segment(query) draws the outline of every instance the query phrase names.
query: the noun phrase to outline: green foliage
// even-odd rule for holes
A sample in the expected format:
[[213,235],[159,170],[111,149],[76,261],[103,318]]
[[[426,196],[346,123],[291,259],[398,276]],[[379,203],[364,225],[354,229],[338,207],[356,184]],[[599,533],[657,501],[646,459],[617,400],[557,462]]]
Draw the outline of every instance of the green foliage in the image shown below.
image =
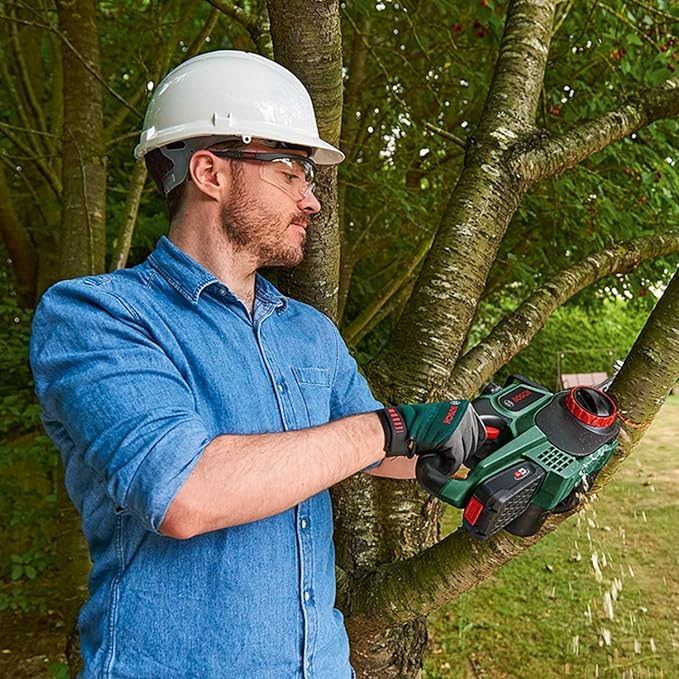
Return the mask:
[[557,366],[560,365],[561,373],[611,372],[614,361],[625,357],[643,326],[646,316],[642,313],[630,310],[623,301],[607,301],[597,310],[588,311],[574,305],[569,305],[556,311],[530,345],[509,362],[496,378],[501,381],[509,374],[516,373],[524,375],[551,388],[555,388],[557,376]]
[[40,428],[40,409],[33,392],[28,363],[28,343],[31,313],[19,307],[15,297],[7,292],[0,300],[0,365],[0,513],[3,517],[3,538],[0,550],[0,611],[7,608],[25,610],[44,607],[45,601],[44,594],[34,581],[48,574],[55,565],[53,538],[55,533],[54,516],[56,505],[54,478],[57,453]]
[[71,675],[70,670],[68,664],[64,663],[55,663],[48,666],[48,676],[52,679],[70,679]]

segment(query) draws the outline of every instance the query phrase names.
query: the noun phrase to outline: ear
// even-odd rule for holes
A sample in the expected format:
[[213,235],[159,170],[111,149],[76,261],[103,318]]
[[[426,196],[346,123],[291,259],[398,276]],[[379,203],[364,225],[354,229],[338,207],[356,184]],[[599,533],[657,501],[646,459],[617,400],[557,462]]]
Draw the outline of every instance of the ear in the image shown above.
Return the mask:
[[189,172],[193,183],[196,188],[207,197],[218,200],[230,178],[229,164],[222,162],[215,156],[206,150],[199,150],[194,153],[189,162]]

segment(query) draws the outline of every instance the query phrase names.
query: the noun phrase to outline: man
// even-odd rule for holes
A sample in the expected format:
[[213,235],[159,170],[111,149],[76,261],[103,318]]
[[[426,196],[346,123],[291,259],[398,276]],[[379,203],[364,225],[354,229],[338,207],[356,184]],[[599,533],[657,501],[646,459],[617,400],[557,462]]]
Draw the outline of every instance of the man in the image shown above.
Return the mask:
[[46,293],[35,315],[31,360],[46,429],[62,452],[68,493],[81,514],[92,561],[90,596],[79,618],[85,677],[240,679],[350,678],[348,642],[340,613],[334,608],[335,586],[329,487],[357,472],[412,478],[416,453],[433,450],[450,469],[456,468],[486,435],[467,401],[383,409],[371,394],[332,322],[311,307],[287,298],[256,272],[261,266],[294,266],[301,261],[310,218],[321,209],[312,189],[316,165],[341,162],[343,154],[319,138],[310,98],[301,83],[280,65],[253,54],[221,50],[190,59],[160,82],[149,104],[137,156],[145,158],[151,174],[167,196],[171,227],[145,262],[133,269],[59,283]]

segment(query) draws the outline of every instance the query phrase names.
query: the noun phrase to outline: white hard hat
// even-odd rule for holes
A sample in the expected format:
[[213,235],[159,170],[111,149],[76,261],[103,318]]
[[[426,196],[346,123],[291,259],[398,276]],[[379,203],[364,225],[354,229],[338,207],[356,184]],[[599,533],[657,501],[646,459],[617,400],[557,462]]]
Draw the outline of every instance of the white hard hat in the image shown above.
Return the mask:
[[177,166],[163,186],[166,193],[185,179],[190,155],[199,148],[204,148],[223,139],[242,137],[245,144],[255,138],[310,148],[312,160],[321,166],[341,163],[345,156],[340,150],[320,139],[310,96],[299,79],[282,66],[257,54],[228,50],[221,50],[202,54],[186,61],[170,72],[157,86],[148,105],[139,144],[133,153],[138,160],[151,151],[181,141],[187,142],[184,149],[173,149],[163,153]]

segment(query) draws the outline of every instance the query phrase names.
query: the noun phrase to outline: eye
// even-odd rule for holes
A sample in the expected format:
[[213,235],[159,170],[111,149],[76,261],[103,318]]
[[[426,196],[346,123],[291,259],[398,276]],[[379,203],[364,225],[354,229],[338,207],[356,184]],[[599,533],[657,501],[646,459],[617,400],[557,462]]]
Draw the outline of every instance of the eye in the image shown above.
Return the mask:
[[282,172],[282,174],[285,179],[287,184],[291,185],[299,183],[304,181],[301,175],[288,172]]

